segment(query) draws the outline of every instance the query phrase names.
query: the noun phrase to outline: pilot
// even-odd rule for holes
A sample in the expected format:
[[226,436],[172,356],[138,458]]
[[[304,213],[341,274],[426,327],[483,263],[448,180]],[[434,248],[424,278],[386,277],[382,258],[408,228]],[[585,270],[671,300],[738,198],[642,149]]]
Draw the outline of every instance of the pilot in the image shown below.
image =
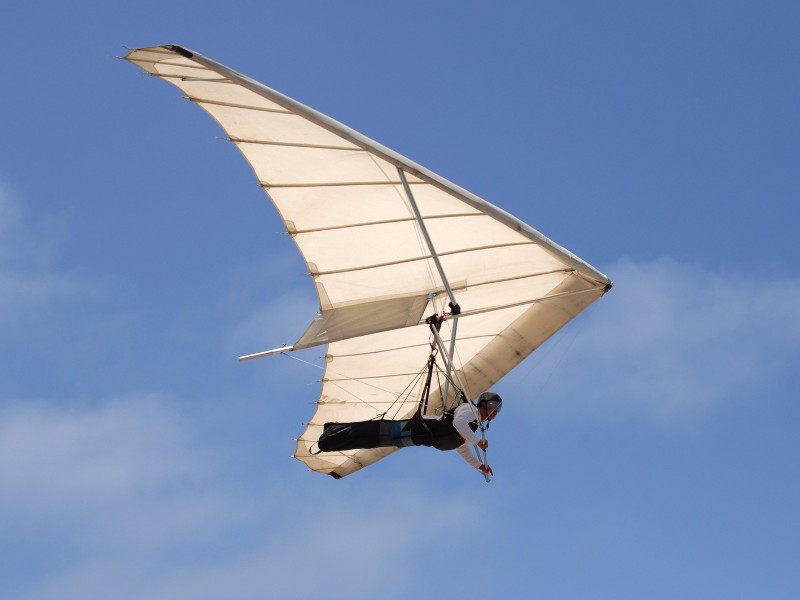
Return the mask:
[[482,463],[469,448],[470,444],[478,447],[485,451],[488,447],[488,441],[479,438],[475,433],[481,423],[492,421],[502,408],[502,399],[495,392],[484,392],[477,400],[478,418],[466,399],[452,411],[445,412],[442,416],[422,416],[419,411],[408,420],[390,420],[380,419],[351,423],[326,423],[318,444],[319,452],[327,452],[384,447],[430,446],[440,450],[455,450],[472,466],[485,474],[494,475],[491,467]]

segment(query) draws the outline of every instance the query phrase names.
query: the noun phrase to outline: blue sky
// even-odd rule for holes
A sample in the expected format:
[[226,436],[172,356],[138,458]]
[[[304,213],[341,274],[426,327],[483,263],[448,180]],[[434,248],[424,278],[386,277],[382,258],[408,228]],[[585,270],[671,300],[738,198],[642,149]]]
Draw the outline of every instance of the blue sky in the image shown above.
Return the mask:
[[[484,2],[293,2],[143,2],[15,3],[4,8],[0,36],[4,70],[0,185],[0,597],[18,599],[96,599],[402,598],[413,592],[440,597],[666,599],[799,597],[800,522],[797,367],[800,357],[800,272],[798,265],[800,118],[800,9],[795,2],[534,2],[497,8]],[[317,303],[301,259],[248,167],[210,118],[167,85],[116,59],[129,47],[181,43],[326,113],[512,213],[610,275],[617,287],[496,386],[508,404],[489,432],[495,479],[489,485],[452,455],[412,447],[339,482],[310,472],[289,456],[320,388],[318,368],[282,357],[238,365],[236,356],[293,341],[313,316]],[[301,358],[319,364],[314,349]]]

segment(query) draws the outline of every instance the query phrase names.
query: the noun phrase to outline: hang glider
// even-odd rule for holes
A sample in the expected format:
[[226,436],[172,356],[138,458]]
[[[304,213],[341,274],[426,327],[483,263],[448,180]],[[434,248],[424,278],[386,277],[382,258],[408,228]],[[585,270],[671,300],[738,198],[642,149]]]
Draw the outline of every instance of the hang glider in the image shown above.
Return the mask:
[[[147,72],[177,86],[221,125],[231,142],[241,151],[276,208],[305,260],[319,296],[320,313],[294,345],[241,357],[245,359],[327,344],[326,367],[316,411],[297,443],[295,456],[313,470],[339,478],[380,460],[397,449],[389,448],[322,453],[314,448],[325,423],[370,420],[391,410],[394,418],[408,418],[418,409],[420,390],[408,388],[431,357],[431,331],[425,320],[432,314],[447,315],[438,345],[470,399],[487,390],[575,316],[612,287],[608,277],[518,219],[408,159],[336,121],[213,60],[179,46],[171,45],[132,50],[125,58]],[[446,390],[431,390],[428,405],[441,407],[449,396]]]

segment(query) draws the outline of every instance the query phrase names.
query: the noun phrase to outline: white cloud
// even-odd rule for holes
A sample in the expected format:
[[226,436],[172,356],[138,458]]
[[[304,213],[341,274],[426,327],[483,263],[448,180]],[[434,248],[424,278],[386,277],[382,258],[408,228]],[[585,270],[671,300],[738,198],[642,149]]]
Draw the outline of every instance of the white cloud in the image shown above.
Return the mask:
[[[560,404],[613,416],[648,415],[670,420],[702,414],[727,399],[758,395],[774,378],[786,375],[793,366],[800,344],[800,280],[761,277],[756,274],[721,274],[668,259],[649,262],[621,261],[608,269],[616,283],[614,289],[576,322],[564,336],[578,335],[561,367],[547,385]],[[557,339],[539,352],[556,352]]]
[[[37,402],[7,404],[0,411],[0,507],[4,515],[34,515],[39,522],[45,520],[53,524],[68,521],[74,524],[83,518],[95,522],[110,516],[106,511],[134,508],[124,504],[171,487],[189,487],[207,477],[209,457],[197,450],[191,451],[192,440],[187,426],[165,400],[156,396],[115,399],[97,406],[55,406]],[[134,529],[130,535],[143,535],[142,529]],[[136,517],[135,510],[129,517]]]
[[[205,572],[191,570],[156,584],[147,593],[150,598],[292,598],[324,597],[333,599],[370,597],[377,588],[384,598],[404,597],[414,591],[404,573],[418,572],[426,566],[419,563],[424,541],[446,536],[455,543],[464,540],[466,532],[458,526],[465,521],[480,528],[480,521],[464,500],[428,497],[417,485],[395,484],[378,491],[361,488],[358,495],[351,489],[326,490],[325,495],[307,499],[291,498],[292,504],[278,508],[285,530],[253,551],[219,563]],[[432,518],[419,518],[431,511],[431,501],[437,506],[447,506],[447,511]]]
[[58,301],[95,296],[97,291],[96,287],[69,274],[60,274],[48,272],[38,273],[5,273],[0,270],[0,315],[4,315],[1,320],[8,325],[21,318],[25,318],[47,306]]
[[90,284],[71,273],[57,271],[50,266],[54,252],[52,239],[53,223],[34,222],[27,216],[23,206],[6,183],[0,181],[0,322],[9,333],[13,328],[25,329],[42,311],[56,302],[96,296],[98,289],[96,285]]
[[[717,273],[701,266],[666,258],[645,263],[624,259],[607,268],[616,283],[614,289],[534,355],[529,364],[516,370],[501,387],[530,406],[561,410],[573,407],[585,414],[599,413],[613,418],[646,417],[672,422],[692,422],[695,418],[710,414],[727,399],[756,397],[776,379],[788,375],[800,349],[800,279],[761,276],[756,273]],[[315,299],[303,293],[285,293],[240,323],[232,336],[231,347],[257,350],[295,341],[306,323],[305,316],[313,314]],[[535,377],[526,377],[533,364],[537,364]],[[527,394],[536,397],[533,403],[523,397]]]
[[292,344],[299,339],[318,311],[318,302],[313,292],[299,291],[288,291],[272,299],[246,316],[234,327],[228,343],[229,347],[242,354],[259,351]]
[[29,216],[14,190],[5,182],[0,179],[0,264],[6,268],[18,263],[23,263],[29,265],[38,265],[47,260],[52,254],[51,242],[48,233],[52,233],[52,229],[48,232],[48,228],[53,225],[45,218],[37,222]]
[[[384,598],[400,597],[411,591],[401,573],[424,567],[425,557],[419,553],[421,541],[442,535],[457,544],[482,526],[465,498],[433,496],[416,482],[391,482],[369,479],[338,482],[303,472],[294,481],[260,472],[247,479],[232,480],[226,474],[226,463],[237,458],[206,447],[194,432],[193,423],[164,398],[131,396],[93,405],[65,407],[38,403],[8,405],[0,411],[0,527],[4,532],[0,550],[9,557],[17,539],[36,546],[38,556],[30,574],[13,585],[0,582],[0,593],[23,599],[55,598],[88,600],[111,597],[125,599],[309,597],[352,598],[392,582]],[[432,506],[447,506],[447,510],[427,519]],[[459,525],[470,522],[470,532]]]
[[[9,186],[4,182],[0,180],[0,233],[7,234],[8,230],[14,228],[16,223],[20,222],[21,216],[21,209],[16,203],[12,201],[13,194]],[[5,234],[3,238],[0,239],[5,239]]]

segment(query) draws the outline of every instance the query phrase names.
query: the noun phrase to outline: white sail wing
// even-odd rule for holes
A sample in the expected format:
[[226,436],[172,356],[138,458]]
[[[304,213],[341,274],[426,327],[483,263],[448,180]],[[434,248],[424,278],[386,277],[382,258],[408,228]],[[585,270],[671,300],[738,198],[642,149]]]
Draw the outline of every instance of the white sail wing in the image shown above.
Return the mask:
[[324,115],[199,54],[174,45],[132,50],[125,58],[148,72],[174,84],[216,120],[249,162],[304,257],[319,296],[320,314],[293,347],[297,349],[328,343],[327,364],[317,410],[297,444],[296,457],[313,469],[339,478],[389,455],[393,449],[357,450],[338,453],[317,453],[315,446],[325,422],[347,422],[372,419],[390,409],[392,417],[403,418],[416,411],[416,396],[407,389],[431,352],[424,318],[447,307],[445,287],[411,208],[399,171],[403,172],[461,310],[457,339],[459,371],[471,398],[486,390],[578,313],[611,288],[609,278],[514,217],[422,167]]

